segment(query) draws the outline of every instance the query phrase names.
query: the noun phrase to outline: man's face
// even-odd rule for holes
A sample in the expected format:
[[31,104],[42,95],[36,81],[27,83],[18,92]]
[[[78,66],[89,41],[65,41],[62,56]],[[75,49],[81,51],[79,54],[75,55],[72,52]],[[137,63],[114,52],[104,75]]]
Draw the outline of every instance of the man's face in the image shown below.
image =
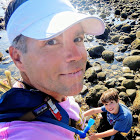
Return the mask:
[[29,38],[27,40],[27,53],[26,53],[22,55],[22,61],[24,69],[24,71],[29,79],[30,82],[33,86],[42,91],[53,96],[75,95],[79,93],[81,90],[83,86],[83,78],[85,70],[87,57],[87,53],[85,49],[83,41],[84,37],[83,28],[79,25],[81,24],[76,24],[62,34],[50,40],[45,41],[41,41]]
[[104,104],[107,111],[111,113],[112,114],[117,114],[119,110],[119,101],[116,102],[115,100],[110,100],[112,101],[108,101],[108,102]]

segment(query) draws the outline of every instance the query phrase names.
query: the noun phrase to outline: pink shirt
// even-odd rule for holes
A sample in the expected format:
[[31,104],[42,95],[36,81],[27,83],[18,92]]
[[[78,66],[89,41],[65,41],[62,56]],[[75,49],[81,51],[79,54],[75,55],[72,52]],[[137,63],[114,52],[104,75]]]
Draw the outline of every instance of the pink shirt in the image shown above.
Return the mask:
[[[23,121],[13,121],[11,122],[1,122],[0,125],[0,140],[73,140],[78,139],[78,137],[77,135],[75,139],[74,137],[74,132],[72,132],[59,126],[44,122],[36,121],[29,122]],[[84,128],[85,120],[82,115],[82,113],[79,106],[75,101],[73,97],[68,97],[67,100],[60,103],[59,104],[66,110],[69,115],[69,117],[76,120],[78,125],[79,125],[83,128]]]

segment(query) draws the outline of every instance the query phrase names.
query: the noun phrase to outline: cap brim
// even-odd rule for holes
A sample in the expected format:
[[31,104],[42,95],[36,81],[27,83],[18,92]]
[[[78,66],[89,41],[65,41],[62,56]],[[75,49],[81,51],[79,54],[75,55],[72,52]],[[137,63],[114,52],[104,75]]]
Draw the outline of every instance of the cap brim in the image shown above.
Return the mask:
[[105,29],[105,25],[103,21],[98,17],[94,16],[91,16],[83,14],[70,11],[65,11],[67,12],[62,12],[48,16],[34,23],[24,30],[22,33],[25,36],[39,40],[45,40],[50,39],[59,35],[72,26],[78,23],[81,23],[82,26],[84,31],[86,34],[97,35],[103,34]]

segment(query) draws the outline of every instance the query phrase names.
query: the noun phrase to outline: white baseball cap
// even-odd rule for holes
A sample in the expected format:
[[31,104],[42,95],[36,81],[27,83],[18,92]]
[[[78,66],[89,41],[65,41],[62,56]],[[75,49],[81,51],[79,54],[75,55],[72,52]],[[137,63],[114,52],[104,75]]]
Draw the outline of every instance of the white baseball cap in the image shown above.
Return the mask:
[[99,17],[78,13],[77,11],[68,0],[28,0],[19,6],[14,12],[10,18],[7,25],[7,32],[10,43],[19,35],[21,34],[25,36],[39,40],[47,40],[56,37],[75,24],[80,23],[82,24],[83,29],[86,34],[97,35],[103,34],[103,33],[105,29],[105,25],[103,21]]

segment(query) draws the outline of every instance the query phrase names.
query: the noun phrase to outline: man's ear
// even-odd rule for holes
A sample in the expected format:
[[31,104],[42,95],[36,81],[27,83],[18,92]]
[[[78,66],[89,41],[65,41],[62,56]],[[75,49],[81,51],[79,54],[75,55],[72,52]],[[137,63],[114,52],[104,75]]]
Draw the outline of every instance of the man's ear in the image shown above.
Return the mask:
[[23,63],[22,62],[22,58],[21,60],[22,56],[22,55],[21,51],[17,49],[12,46],[10,46],[9,49],[9,53],[13,61],[17,67],[20,71],[24,71]]

